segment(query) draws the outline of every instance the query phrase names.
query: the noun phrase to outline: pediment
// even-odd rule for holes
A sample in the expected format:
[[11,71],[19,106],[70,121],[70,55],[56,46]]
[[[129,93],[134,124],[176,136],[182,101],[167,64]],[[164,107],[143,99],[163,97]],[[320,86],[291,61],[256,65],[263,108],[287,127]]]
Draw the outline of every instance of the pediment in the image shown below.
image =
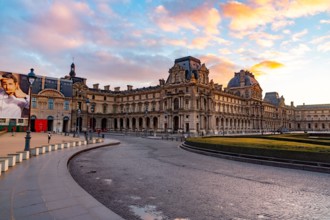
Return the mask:
[[45,89],[41,91],[37,94],[41,96],[54,97],[59,97],[64,98],[65,96],[60,92],[54,89]]
[[81,82],[78,82],[73,84],[73,89],[79,91],[87,91],[88,89],[88,88],[85,84]]
[[178,72],[186,70],[178,64],[175,64],[169,71],[169,73]]

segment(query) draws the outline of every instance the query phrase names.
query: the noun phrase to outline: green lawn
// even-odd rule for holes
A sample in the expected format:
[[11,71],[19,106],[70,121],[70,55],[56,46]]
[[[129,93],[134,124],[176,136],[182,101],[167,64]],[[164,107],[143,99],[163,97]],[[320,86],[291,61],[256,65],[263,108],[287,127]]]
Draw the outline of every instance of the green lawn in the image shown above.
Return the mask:
[[309,138],[308,134],[292,135],[285,134],[283,135],[274,135],[254,136],[250,137],[246,136],[232,137],[208,137],[190,138],[186,141],[209,144],[213,144],[221,146],[234,147],[261,148],[265,149],[284,150],[294,151],[311,152],[315,152],[330,153],[330,140],[322,139],[322,140]]

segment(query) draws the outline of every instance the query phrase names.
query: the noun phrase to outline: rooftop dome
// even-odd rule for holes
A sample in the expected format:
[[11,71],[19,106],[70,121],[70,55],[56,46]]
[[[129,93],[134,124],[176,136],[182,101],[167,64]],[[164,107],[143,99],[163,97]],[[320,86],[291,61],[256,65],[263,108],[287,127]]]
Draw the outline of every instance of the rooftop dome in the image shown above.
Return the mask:
[[257,80],[255,79],[253,74],[251,72],[242,70],[240,72],[236,73],[235,74],[235,75],[229,82],[227,86],[227,88],[242,87],[246,86],[250,86],[254,85],[259,84]]

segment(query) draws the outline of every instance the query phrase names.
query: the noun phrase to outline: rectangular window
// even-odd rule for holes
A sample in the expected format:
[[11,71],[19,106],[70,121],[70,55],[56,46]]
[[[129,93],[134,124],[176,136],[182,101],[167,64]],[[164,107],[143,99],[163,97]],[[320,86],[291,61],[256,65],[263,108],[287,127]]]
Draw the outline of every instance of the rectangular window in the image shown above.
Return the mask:
[[68,111],[69,109],[69,102],[70,101],[66,100],[64,102],[64,110]]
[[107,105],[103,105],[103,113],[107,113]]
[[48,101],[48,109],[53,110],[54,108],[54,100],[51,98],[49,98]]
[[36,97],[32,97],[31,103],[32,107],[33,108],[37,108],[37,98]]

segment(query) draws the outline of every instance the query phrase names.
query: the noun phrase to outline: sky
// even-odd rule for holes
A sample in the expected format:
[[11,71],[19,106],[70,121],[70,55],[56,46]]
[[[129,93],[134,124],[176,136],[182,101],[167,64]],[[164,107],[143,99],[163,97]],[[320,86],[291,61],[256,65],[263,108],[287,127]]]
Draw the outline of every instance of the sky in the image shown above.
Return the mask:
[[92,1],[40,0],[0,0],[0,71],[20,73],[28,73],[31,68],[35,68],[35,74],[59,78],[69,74],[71,62],[75,63],[77,76],[87,78],[88,87],[98,82],[101,88],[109,84],[111,90],[118,86],[125,91],[128,85],[138,88],[159,85],[159,79],[167,79],[169,70],[174,64],[175,59],[191,55],[201,60],[210,71],[209,78],[225,87],[234,74],[242,69],[248,70],[254,73],[263,90],[263,95],[267,92],[278,92],[280,96],[284,96],[287,105],[294,100],[294,105],[311,104],[330,104],[330,0],[249,0],[245,1],[185,0],[99,0]]

